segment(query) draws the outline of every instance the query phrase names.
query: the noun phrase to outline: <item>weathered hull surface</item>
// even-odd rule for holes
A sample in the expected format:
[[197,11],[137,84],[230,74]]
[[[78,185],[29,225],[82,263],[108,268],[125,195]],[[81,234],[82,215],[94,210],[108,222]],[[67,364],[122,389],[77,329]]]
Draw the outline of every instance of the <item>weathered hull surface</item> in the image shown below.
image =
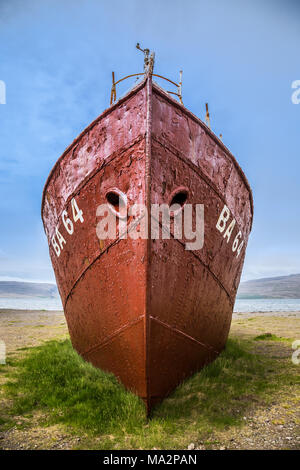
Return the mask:
[[[149,410],[185,378],[215,358],[225,346],[230,326],[233,307],[242,269],[248,237],[251,229],[253,209],[251,191],[245,177],[232,155],[203,123],[154,84],[148,78],[94,121],[71,145],[54,166],[44,189],[42,208],[42,216],[49,243],[50,254],[73,346],[86,359],[98,367],[112,372],[130,389],[143,398]],[[112,240],[99,240],[96,231],[98,221],[97,206],[106,203],[106,193],[115,188],[127,195],[128,207],[135,203],[145,204],[150,211],[150,204],[169,204],[175,190],[182,187],[187,188],[189,204],[204,204],[205,227],[204,244],[201,249],[189,251],[185,249],[185,239],[137,239],[116,237]],[[223,233],[216,226],[225,204],[230,214]],[[224,236],[231,220],[235,220],[231,235]],[[241,247],[238,255],[233,243],[237,235]]]

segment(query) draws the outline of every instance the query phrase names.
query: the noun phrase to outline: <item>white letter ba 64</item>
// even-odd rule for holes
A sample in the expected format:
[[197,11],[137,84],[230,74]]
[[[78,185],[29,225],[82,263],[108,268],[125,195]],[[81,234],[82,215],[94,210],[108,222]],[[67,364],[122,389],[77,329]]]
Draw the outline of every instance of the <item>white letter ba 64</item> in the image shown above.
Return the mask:
[[232,252],[235,253],[236,251],[236,257],[238,257],[244,245],[244,241],[242,238],[242,232],[239,230],[235,237],[232,237],[232,233],[233,233],[236,226],[236,220],[233,218],[231,218],[231,213],[228,207],[225,204],[216,225],[217,230],[221,233],[228,243],[232,240]]
[[[78,220],[82,223],[84,222],[83,211],[79,209],[79,208],[74,197],[71,201],[72,215],[72,220],[70,219],[66,210],[63,211],[61,217],[65,231],[70,235],[73,235],[74,231],[74,225]],[[63,250],[65,244],[67,243],[65,238],[63,234],[59,231],[57,226],[55,230],[55,234],[52,236],[51,240],[52,246],[58,258]]]

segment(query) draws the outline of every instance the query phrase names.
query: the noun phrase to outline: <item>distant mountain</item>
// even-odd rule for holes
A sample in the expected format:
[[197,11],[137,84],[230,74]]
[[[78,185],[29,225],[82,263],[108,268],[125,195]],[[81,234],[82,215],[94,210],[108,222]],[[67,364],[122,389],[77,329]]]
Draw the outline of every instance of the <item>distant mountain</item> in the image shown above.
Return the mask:
[[[237,298],[243,299],[260,298],[300,298],[300,274],[294,274],[292,275],[268,278],[264,278],[247,281],[240,284],[237,295]],[[59,296],[58,290],[56,284],[46,283],[25,282],[13,281],[0,281],[0,298],[7,297],[22,298],[31,297],[44,298],[42,297],[53,298],[58,298]]]
[[294,275],[276,277],[268,278],[264,278],[242,282],[239,287],[237,295],[237,298],[243,298],[247,299],[254,298],[300,298],[300,274],[292,274]]
[[32,297],[36,297],[41,298],[45,297],[49,298],[54,298],[58,297],[58,290],[56,284],[46,283],[25,282],[11,281],[0,281],[0,298],[7,297],[21,298]]

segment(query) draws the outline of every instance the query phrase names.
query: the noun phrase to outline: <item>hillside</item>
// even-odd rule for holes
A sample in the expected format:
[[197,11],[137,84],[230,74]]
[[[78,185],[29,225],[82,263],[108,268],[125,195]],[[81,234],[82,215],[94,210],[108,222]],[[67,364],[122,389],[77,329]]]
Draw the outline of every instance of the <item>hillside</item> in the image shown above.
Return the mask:
[[21,298],[32,297],[41,297],[54,298],[58,297],[58,292],[57,288],[55,284],[45,283],[26,282],[10,281],[0,281],[0,298],[15,297]]
[[242,282],[239,287],[238,292],[237,298],[296,298],[300,299],[300,274],[292,274],[294,275],[258,279]]
[[[292,275],[268,278],[264,278],[247,281],[240,284],[238,291],[237,298],[243,298],[247,299],[256,298],[300,298],[300,274],[294,274]],[[35,297],[40,298],[44,297],[51,298],[58,298],[58,291],[55,284],[47,283],[8,281],[0,281],[0,298],[6,297]]]

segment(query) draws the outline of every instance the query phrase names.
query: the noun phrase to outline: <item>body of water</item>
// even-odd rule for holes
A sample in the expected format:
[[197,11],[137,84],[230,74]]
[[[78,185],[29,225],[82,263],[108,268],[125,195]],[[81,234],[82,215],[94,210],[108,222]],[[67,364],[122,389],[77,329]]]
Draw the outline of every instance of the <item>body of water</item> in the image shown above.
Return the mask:
[[237,299],[234,308],[234,312],[240,312],[244,313],[251,312],[270,312],[274,311],[281,312],[279,311],[287,312],[300,311],[300,299]]
[[[237,299],[234,308],[234,312],[259,312],[282,311],[287,312],[300,311],[300,299]],[[59,298],[31,298],[0,298],[0,308],[5,309],[17,309],[40,310],[62,310],[62,305]]]
[[0,309],[16,309],[37,310],[63,310],[62,305],[60,298],[47,298],[29,297],[27,298],[0,298]]

